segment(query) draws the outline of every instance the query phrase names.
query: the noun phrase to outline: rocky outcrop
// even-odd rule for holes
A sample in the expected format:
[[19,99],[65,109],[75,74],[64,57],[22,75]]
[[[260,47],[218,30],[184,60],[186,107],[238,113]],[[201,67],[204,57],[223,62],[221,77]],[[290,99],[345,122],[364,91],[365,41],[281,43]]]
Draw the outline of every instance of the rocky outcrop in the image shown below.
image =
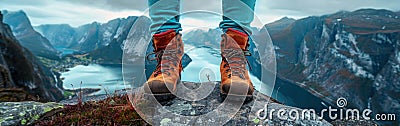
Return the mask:
[[[190,99],[201,99],[199,100],[189,101],[179,97],[169,101],[165,101],[157,103],[157,101],[153,100],[151,95],[145,94],[141,88],[134,90],[133,103],[138,113],[145,119],[152,125],[215,125],[219,124],[230,125],[291,125],[332,125],[324,120],[286,120],[277,118],[277,113],[273,114],[273,118],[268,120],[263,120],[256,116],[257,111],[264,108],[266,104],[268,111],[283,109],[289,110],[291,109],[302,110],[297,108],[292,107],[273,102],[269,97],[256,91],[253,95],[254,99],[243,104],[241,102],[224,100],[220,97],[219,82],[194,83],[190,82],[182,82],[184,83],[178,84],[177,91],[178,96],[183,96]],[[190,90],[196,90],[196,92],[201,94],[197,95],[183,91],[184,87]],[[203,90],[205,89],[211,89],[209,90]],[[237,113],[235,110],[237,107]],[[228,119],[225,122],[224,119]],[[203,94],[208,94],[204,96]]]
[[60,104],[52,102],[46,103],[42,103],[29,101],[27,102],[1,102],[0,105],[0,125],[29,125],[33,123],[34,121],[39,119],[43,114],[51,111],[54,109],[62,108],[63,106]]
[[359,120],[361,121],[353,120],[337,120],[330,122],[333,124],[331,125],[338,126],[376,126],[379,125],[373,122],[374,121],[366,120]]
[[[63,97],[61,89],[60,89],[55,86],[56,80],[53,75],[48,68],[44,67],[31,52],[20,45],[18,41],[13,35],[11,29],[6,23],[0,22],[0,101],[22,101],[26,100],[49,101],[60,101]],[[0,17],[2,17],[1,13]]]
[[4,17],[4,23],[8,24],[11,28],[15,37],[19,41],[22,46],[28,49],[34,54],[37,56],[43,57],[51,59],[59,59],[58,51],[52,46],[48,40],[39,33],[38,32],[34,30],[28,17],[25,12],[21,11],[16,11],[14,12],[5,10],[3,11]]
[[[304,125],[321,125],[330,126],[331,124],[324,120],[316,120],[310,119],[300,120],[302,119],[294,120],[287,120],[278,118],[276,113],[273,113],[273,119],[261,119],[255,115],[258,110],[263,109],[267,105],[268,112],[281,109],[291,110],[292,109],[301,111],[301,109],[285,105],[275,102],[267,96],[257,91],[257,89],[253,95],[254,99],[248,102],[236,104],[236,101],[224,101],[221,97],[219,88],[220,82],[192,83],[194,82],[183,82],[178,84],[177,93],[180,96],[185,95],[185,98],[196,99],[199,100],[185,100],[179,97],[171,100],[156,102],[151,96],[144,94],[143,87],[137,88],[133,90],[119,91],[114,95],[121,96],[128,94],[133,96],[132,98],[136,111],[143,114],[140,116],[153,125],[191,125],[195,124],[202,125],[206,125],[217,124],[218,118],[223,118],[229,116],[233,116],[220,124],[227,125]],[[107,95],[100,95],[96,96],[84,96],[82,100],[83,102],[92,101],[96,101],[106,99]],[[78,103],[77,96],[75,98],[61,101],[62,104],[73,105]],[[197,95],[183,91],[184,87],[190,90],[196,90],[196,93],[203,95]],[[208,120],[208,119],[201,121],[202,119],[200,116],[208,115],[212,114],[212,119]],[[199,116],[197,118],[188,119],[187,116]],[[238,109],[231,114],[230,110],[236,108]],[[229,108],[227,109],[219,109],[222,107]],[[197,89],[202,88],[201,91]],[[182,118],[179,116],[186,116]],[[208,89],[210,90],[203,90]]]

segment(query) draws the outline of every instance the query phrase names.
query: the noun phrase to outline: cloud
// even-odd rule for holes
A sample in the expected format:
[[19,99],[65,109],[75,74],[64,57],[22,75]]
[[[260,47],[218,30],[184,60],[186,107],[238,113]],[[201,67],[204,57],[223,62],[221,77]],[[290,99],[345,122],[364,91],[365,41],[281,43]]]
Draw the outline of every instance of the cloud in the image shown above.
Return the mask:
[[[13,10],[24,10],[28,15],[34,25],[66,23],[73,26],[77,26],[95,21],[102,22],[106,22],[114,18],[141,15],[147,7],[147,0],[42,0],[38,1],[26,0],[0,0],[0,5],[2,5],[2,9]],[[400,8],[397,3],[400,3],[400,0],[257,0],[255,10],[256,16],[261,19],[262,23],[268,23],[279,19],[286,16],[299,19],[304,17],[313,15],[317,16],[327,14],[334,13],[341,10],[353,11],[362,8],[369,8],[386,9],[399,12]],[[182,12],[193,10],[204,10],[221,13],[222,0],[181,0],[181,8]],[[205,22],[217,22],[221,19],[208,16],[193,16],[191,13],[185,16],[198,23],[191,22],[199,25]],[[203,19],[202,23],[198,22]],[[186,26],[191,24],[185,23]],[[210,23],[214,25],[218,23]]]
[[400,6],[394,3],[400,3],[400,0],[281,0],[277,1],[269,0],[260,0],[259,4],[257,9],[265,13],[269,13],[268,11],[276,12],[279,14],[283,14],[297,16],[317,16],[321,15],[334,13],[341,10],[352,11],[363,8],[367,8],[386,9],[394,11],[400,10]]
[[37,6],[44,5],[48,4],[48,1],[46,0],[37,1],[27,0],[4,0],[0,1],[4,7],[4,5],[11,5],[26,6]]
[[67,2],[73,4],[81,5],[85,6],[89,6],[94,7],[100,9],[104,9],[114,11],[119,11],[134,10],[138,10],[142,11],[146,9],[147,7],[147,0],[57,0],[55,1]]
[[[113,11],[105,9],[100,8],[95,6],[90,6],[79,4],[75,4],[67,2],[55,0],[43,0],[40,5],[36,4],[30,5],[29,2],[23,2],[26,0],[1,0],[0,3],[1,5],[5,5],[3,9],[6,9],[12,11],[20,10],[24,10],[30,18],[32,25],[36,26],[42,24],[69,24],[75,27],[85,24],[90,23],[95,21],[104,23],[112,19],[131,16],[136,15],[140,15],[143,13],[138,10],[129,10]],[[16,4],[16,2],[21,2],[21,4]]]
[[[56,0],[59,1],[68,2],[70,3],[88,6],[91,6],[99,8],[113,10],[113,11],[130,10],[138,10],[143,11],[148,8],[148,4],[147,0]],[[221,9],[221,0],[181,0],[181,9],[182,11],[193,10],[203,10],[216,11],[220,11]]]
[[272,9],[287,10],[297,11],[302,13],[309,14],[317,14],[332,13],[341,10],[346,10],[351,11],[362,8],[379,8],[393,10],[398,10],[400,9],[398,5],[394,4],[395,3],[399,3],[400,1],[398,0],[283,0],[277,1],[267,0],[264,2],[268,3],[268,7]]

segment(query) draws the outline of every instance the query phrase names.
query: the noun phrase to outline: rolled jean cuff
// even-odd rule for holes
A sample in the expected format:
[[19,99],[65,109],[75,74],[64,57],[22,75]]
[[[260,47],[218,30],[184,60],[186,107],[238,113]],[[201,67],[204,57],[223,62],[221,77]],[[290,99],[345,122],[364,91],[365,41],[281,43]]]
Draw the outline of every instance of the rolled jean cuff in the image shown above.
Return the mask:
[[220,30],[221,28],[223,32],[226,33],[228,29],[232,29],[238,31],[239,31],[249,36],[252,34],[252,30],[251,29],[245,30],[241,27],[238,25],[233,25],[231,26],[227,26],[221,27],[220,25]]
[[157,34],[165,32],[170,30],[174,30],[176,32],[174,33],[178,33],[176,34],[180,33],[181,30],[182,32],[182,28],[170,29],[167,28],[163,29],[160,28],[160,29],[152,31],[150,32],[153,34]]

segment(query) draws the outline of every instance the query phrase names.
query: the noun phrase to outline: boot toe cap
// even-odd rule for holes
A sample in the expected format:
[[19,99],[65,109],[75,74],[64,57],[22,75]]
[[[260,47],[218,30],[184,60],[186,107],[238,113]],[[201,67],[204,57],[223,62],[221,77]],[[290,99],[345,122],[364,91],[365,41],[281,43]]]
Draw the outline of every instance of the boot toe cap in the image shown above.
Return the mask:
[[252,95],[253,93],[253,89],[251,88],[249,84],[238,82],[231,82],[233,83],[223,84],[221,87],[221,92],[225,94],[226,94],[230,93],[228,94],[241,95]]
[[[148,93],[157,94],[167,94],[174,90],[173,88],[173,84],[167,84],[162,81],[156,80],[148,82],[146,84],[147,87],[145,87],[145,91]],[[172,85],[168,87],[167,86],[167,85]],[[170,90],[168,89],[169,87],[170,89]]]

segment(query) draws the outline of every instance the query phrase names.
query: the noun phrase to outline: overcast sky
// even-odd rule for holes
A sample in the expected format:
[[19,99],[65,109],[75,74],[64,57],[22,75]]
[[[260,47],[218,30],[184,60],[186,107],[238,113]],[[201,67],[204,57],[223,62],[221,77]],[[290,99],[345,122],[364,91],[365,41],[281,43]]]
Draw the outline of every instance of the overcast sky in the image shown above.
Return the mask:
[[[26,12],[34,26],[42,24],[69,24],[75,27],[95,21],[103,23],[115,18],[142,15],[147,7],[147,0],[0,0],[0,9],[2,10],[6,9],[11,11],[22,10]],[[394,11],[400,11],[399,0],[257,0],[255,14],[262,22],[253,23],[253,25],[272,22],[286,16],[297,19],[309,16],[315,16],[333,13],[342,10],[353,11],[362,8],[367,8],[386,9]],[[193,10],[206,10],[221,13],[221,0],[181,0],[182,12]],[[182,23],[184,26],[193,27],[216,27],[220,18],[216,15],[203,15],[193,16],[187,17],[183,16]]]

